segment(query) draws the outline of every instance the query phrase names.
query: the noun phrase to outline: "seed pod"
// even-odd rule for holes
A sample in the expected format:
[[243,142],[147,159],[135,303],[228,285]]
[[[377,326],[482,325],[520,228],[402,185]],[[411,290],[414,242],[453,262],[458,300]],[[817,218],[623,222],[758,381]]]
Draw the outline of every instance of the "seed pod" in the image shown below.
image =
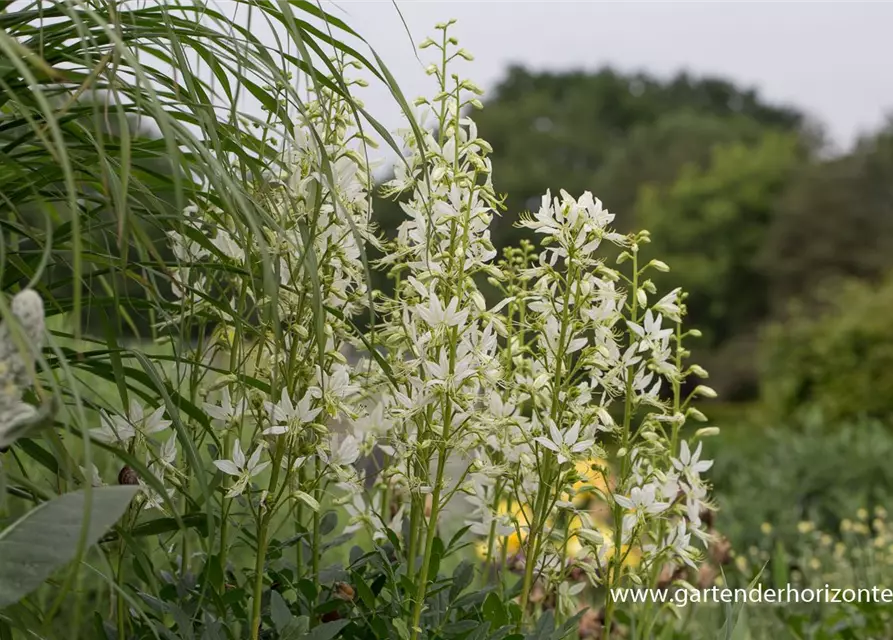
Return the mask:
[[120,471],[118,475],[118,481],[119,485],[135,485],[139,484],[139,477],[135,470],[130,467],[125,465]]

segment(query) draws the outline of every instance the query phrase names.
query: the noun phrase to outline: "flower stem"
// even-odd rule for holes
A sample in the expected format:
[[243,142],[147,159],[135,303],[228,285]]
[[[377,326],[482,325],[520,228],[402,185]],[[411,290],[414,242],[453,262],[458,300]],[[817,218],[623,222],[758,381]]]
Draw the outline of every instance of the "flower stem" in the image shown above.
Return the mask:
[[[267,547],[267,537],[269,526],[274,510],[272,506],[268,507],[263,499],[259,506],[260,524],[258,532],[252,607],[251,630],[251,640],[258,640],[260,632],[261,620],[261,599],[263,587],[264,570]],[[275,450],[267,497],[273,496],[276,489],[281,462],[285,449],[280,439]]]
[[[420,631],[419,624],[427,590],[428,576],[436,531],[437,518],[439,514],[440,498],[446,461],[445,445],[441,445],[440,449],[435,483],[432,495],[431,513],[428,521],[423,560],[418,578],[419,582],[415,600],[412,623],[411,640],[417,640]],[[424,516],[421,521],[424,523]]]

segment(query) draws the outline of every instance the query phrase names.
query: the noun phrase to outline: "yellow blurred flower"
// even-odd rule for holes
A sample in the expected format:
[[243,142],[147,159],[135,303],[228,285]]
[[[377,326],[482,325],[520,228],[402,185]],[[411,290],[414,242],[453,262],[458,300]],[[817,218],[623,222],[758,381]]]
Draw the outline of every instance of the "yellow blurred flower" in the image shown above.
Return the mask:
[[800,521],[798,524],[798,531],[802,534],[807,534],[815,530],[815,526],[813,522],[809,521]]
[[772,533],[773,529],[772,525],[768,522],[763,522],[760,527],[761,531],[764,535],[769,535]]
[[[608,484],[604,477],[610,473],[606,461],[599,459],[591,459],[586,461],[579,461],[575,463],[575,468],[581,479],[576,482],[573,486],[574,491],[577,492],[577,497],[589,497],[591,493],[606,495],[610,492]],[[586,487],[586,491],[582,490]]]
[[859,508],[856,513],[858,519],[862,521],[866,521],[868,518],[868,514],[869,516],[867,509],[863,508]]

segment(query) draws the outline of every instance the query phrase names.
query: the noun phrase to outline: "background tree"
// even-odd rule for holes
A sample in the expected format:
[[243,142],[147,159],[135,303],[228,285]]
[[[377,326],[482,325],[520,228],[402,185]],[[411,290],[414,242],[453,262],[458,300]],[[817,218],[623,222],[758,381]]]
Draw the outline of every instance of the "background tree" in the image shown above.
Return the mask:
[[755,145],[739,142],[715,147],[709,166],[703,169],[691,164],[684,167],[675,183],[665,187],[646,185],[641,189],[635,208],[637,223],[653,232],[655,255],[665,256],[679,285],[689,293],[688,306],[693,325],[705,333],[697,348],[720,360],[723,378],[713,383],[728,400],[753,394],[755,383],[751,343],[769,310],[769,283],[772,277],[761,256],[774,220],[778,199],[798,166],[805,161],[805,150],[797,134],[768,132]]
[[852,152],[843,156],[809,164],[797,172],[780,201],[778,214],[766,244],[766,264],[772,275],[772,297],[774,310],[780,315],[785,312],[790,301],[814,290],[821,282],[833,277],[849,277],[874,280],[893,267],[893,121],[879,132],[861,139]]

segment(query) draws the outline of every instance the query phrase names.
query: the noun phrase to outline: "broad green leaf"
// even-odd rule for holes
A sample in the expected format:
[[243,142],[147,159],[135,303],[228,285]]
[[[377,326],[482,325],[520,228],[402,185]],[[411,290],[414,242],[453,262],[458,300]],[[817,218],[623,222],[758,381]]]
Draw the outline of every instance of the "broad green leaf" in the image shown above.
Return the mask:
[[16,602],[41,585],[53,572],[67,564],[77,556],[83,534],[84,548],[92,546],[122,515],[140,488],[136,486],[111,486],[92,489],[89,501],[86,491],[81,490],[62,495],[35,508],[0,533],[0,608]]
[[277,631],[282,635],[284,628],[292,621],[293,616],[282,596],[276,591],[271,591],[270,595],[271,617]]
[[325,623],[318,626],[313,629],[307,634],[303,636],[303,640],[331,640],[337,636],[342,629],[350,623],[350,620],[336,620],[336,621]]

